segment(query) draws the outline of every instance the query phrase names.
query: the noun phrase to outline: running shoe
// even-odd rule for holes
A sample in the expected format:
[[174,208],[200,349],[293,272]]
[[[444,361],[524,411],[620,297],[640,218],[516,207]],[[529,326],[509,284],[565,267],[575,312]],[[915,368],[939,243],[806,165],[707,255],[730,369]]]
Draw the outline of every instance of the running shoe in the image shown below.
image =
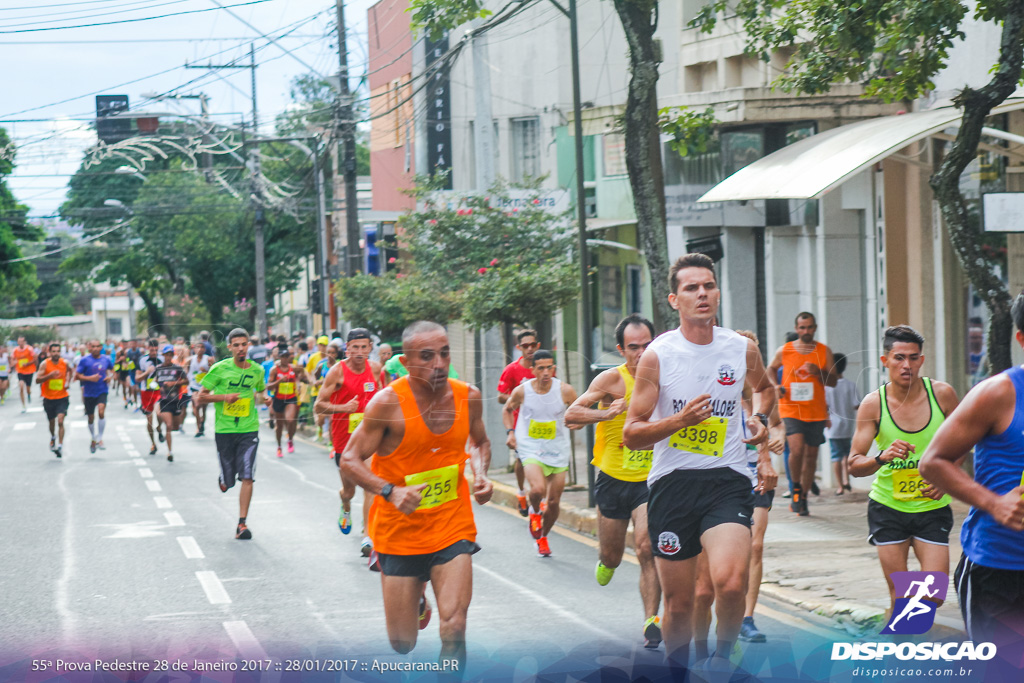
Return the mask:
[[21,411],[22,415],[23,414],[27,413],[27,409],[23,407]]
[[97,444],[95,441],[91,441],[90,444],[90,453],[95,453],[97,449]]
[[275,423],[274,419],[270,419],[269,422],[269,428],[271,429],[275,429]]
[[803,496],[800,502],[800,508],[798,512],[798,516],[809,516],[808,503],[807,497]]
[[547,508],[547,504],[546,500],[542,500],[540,506],[540,512],[542,515],[546,512]]
[[432,613],[432,609],[430,603],[426,598],[425,593],[420,597],[419,610],[419,630],[424,630],[429,623]]
[[54,452],[57,458],[62,458],[62,448],[63,447],[59,446],[55,448],[53,452]]
[[105,444],[102,440],[97,442],[97,448],[100,450],[106,450]]
[[279,458],[283,458],[283,452],[281,448],[279,446],[276,451],[276,456]]
[[218,485],[221,492],[227,492],[228,488],[224,482],[223,482],[222,478],[219,474],[218,477]]
[[235,538],[239,540],[248,540],[252,538],[252,533],[248,528],[245,523],[239,523],[236,528],[236,534]]
[[167,461],[169,462],[173,462],[173,455],[170,453],[168,453],[167,457]]
[[197,431],[195,435],[194,434],[194,438],[199,438],[203,436],[203,434],[201,431]]
[[165,437],[162,431],[158,430],[157,435],[158,433],[158,436],[159,442],[163,443],[165,441]]
[[52,453],[53,452],[54,452],[56,447],[56,443],[55,438],[51,438],[49,447]]
[[347,535],[352,531],[351,511],[342,509],[338,521],[339,528],[343,534]]
[[759,631],[755,625],[753,617],[744,617],[741,626],[739,634],[739,639],[746,642],[762,643],[766,642],[766,637],[763,633]]
[[647,649],[657,649],[662,641],[662,632],[660,626],[660,618],[656,615],[647,619],[644,623],[643,633],[644,639],[644,647]]
[[150,456],[157,454],[158,448],[154,445],[150,448],[149,455],[152,455]]
[[815,481],[810,487],[810,491],[812,495],[819,496],[820,494],[820,489],[817,483]]
[[794,485],[791,490],[791,494],[790,511],[799,514],[802,506],[803,493],[801,487],[797,485]]
[[549,546],[548,541],[546,536],[539,536],[536,541],[537,550],[540,557],[551,557],[551,551]]
[[614,575],[615,569],[607,567],[603,563],[599,561],[596,566],[595,573],[596,579],[599,585],[604,586],[608,585]]
[[528,517],[528,508],[527,499],[525,495],[517,495],[518,510],[520,515],[525,518]]
[[287,451],[289,454],[293,454],[295,449],[294,448],[293,441],[289,440],[288,439],[287,446]]
[[362,557],[369,557],[373,550],[373,546],[372,541],[369,536],[364,536],[362,540],[360,549]]
[[529,513],[529,529],[531,536],[535,539],[541,539],[542,523],[542,515],[534,513]]
[[323,434],[323,429],[322,427],[318,427],[316,439],[317,442],[322,442]]

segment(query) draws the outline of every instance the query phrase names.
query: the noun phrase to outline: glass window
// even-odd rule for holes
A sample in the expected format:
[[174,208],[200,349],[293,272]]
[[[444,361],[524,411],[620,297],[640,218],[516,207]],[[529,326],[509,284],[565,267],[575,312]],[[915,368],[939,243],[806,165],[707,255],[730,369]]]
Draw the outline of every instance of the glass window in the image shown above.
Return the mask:
[[537,177],[541,174],[540,161],[540,126],[538,117],[512,119],[512,139],[513,147],[512,154],[513,166],[512,173],[515,180]]
[[626,175],[627,171],[625,153],[624,135],[620,133],[611,133],[602,135],[603,143],[603,154],[604,176],[613,176]]
[[122,336],[122,318],[107,318],[107,336]]

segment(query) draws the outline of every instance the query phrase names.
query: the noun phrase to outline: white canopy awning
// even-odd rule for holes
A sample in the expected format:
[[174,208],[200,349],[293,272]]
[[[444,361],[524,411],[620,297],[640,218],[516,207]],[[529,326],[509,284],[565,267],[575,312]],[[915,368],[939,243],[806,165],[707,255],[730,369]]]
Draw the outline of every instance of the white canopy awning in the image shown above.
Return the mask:
[[[714,202],[763,199],[818,199],[851,177],[912,143],[957,125],[963,113],[955,107],[942,107],[931,110],[865,120],[826,131],[785,147],[744,167],[718,184],[702,196],[697,202]],[[1024,99],[1012,99],[993,109],[992,115],[1024,109]]]

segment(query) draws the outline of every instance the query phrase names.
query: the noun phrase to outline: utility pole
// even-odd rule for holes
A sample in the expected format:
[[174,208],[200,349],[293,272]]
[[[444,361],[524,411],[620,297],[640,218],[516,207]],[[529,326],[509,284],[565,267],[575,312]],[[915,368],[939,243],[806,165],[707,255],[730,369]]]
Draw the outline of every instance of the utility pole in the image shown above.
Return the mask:
[[[255,273],[256,279],[256,323],[259,336],[261,340],[268,336],[266,295],[265,258],[264,225],[265,220],[261,186],[261,172],[259,145],[246,145],[250,155],[251,187],[251,196],[254,206]],[[252,124],[253,138],[258,138],[258,119],[256,77],[256,68],[254,44],[250,44],[250,61],[249,65],[239,64],[215,65],[194,65],[186,64],[184,68],[207,69],[249,69],[251,74]]]
[[347,56],[346,28],[344,16],[344,0],[336,0],[339,65],[339,83],[337,109],[336,129],[340,142],[340,157],[344,182],[347,254],[346,265],[346,275],[351,277],[362,271],[362,258],[359,244],[360,238],[356,181],[356,155],[354,114],[349,86],[349,72]]

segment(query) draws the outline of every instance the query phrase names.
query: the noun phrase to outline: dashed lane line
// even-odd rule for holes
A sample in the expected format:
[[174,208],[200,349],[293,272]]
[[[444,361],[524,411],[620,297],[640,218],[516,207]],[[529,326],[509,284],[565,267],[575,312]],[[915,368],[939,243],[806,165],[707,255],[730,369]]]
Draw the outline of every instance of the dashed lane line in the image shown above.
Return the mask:
[[172,504],[168,498],[163,496],[154,497],[155,506],[159,509],[168,509],[172,508]]
[[195,574],[202,588],[211,604],[228,604],[232,602],[225,588],[214,571],[196,571]]
[[185,526],[185,522],[179,513],[175,511],[164,512],[164,516],[169,526]]
[[269,658],[245,621],[227,621],[222,623],[229,637],[235,645],[240,655],[245,658],[258,660]]
[[157,492],[162,491],[161,485],[155,480],[151,479],[147,479],[145,482],[150,492]]
[[187,559],[204,559],[205,556],[194,537],[188,536],[183,537],[178,537],[176,539]]

